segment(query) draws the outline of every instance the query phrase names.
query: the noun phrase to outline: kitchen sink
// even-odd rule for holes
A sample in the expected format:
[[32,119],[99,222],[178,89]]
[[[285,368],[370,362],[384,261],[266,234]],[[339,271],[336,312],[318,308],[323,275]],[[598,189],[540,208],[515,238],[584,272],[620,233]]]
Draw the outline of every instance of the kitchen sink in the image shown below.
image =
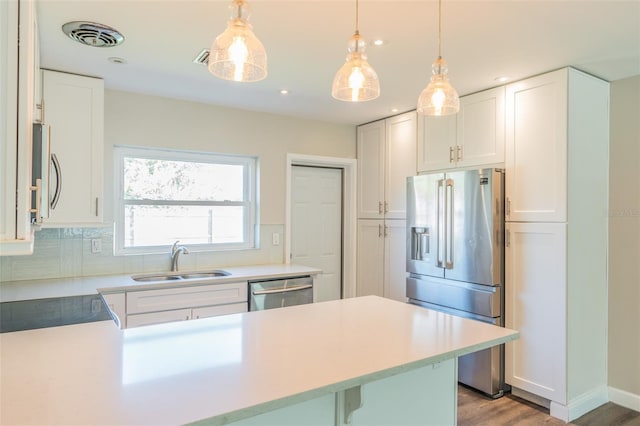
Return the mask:
[[180,280],[181,278],[180,276],[166,275],[155,275],[153,276],[143,276],[133,277],[131,278],[135,281],[144,282],[161,281],[165,281]]
[[179,276],[184,279],[207,278],[214,277],[218,277],[229,276],[230,274],[229,272],[220,270],[215,270],[217,271],[202,272],[198,272],[182,274]]
[[165,274],[144,275],[136,276],[132,276],[132,280],[139,282],[151,282],[172,281],[196,279],[211,278],[223,277],[231,275],[229,272],[222,270],[210,270],[212,271],[190,272],[183,273],[173,272]]

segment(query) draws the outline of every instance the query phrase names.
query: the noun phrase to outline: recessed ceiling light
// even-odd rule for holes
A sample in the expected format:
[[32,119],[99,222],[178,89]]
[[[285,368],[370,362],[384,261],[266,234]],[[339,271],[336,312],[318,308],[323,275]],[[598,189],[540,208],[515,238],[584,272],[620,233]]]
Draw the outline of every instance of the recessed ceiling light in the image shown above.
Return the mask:
[[396,113],[400,110],[397,108],[392,108],[391,111],[392,113]]
[[381,46],[385,44],[385,41],[381,39],[377,39],[373,40],[373,45],[376,46]]
[[289,91],[286,89],[282,89],[278,92],[282,95],[286,95],[289,94]]
[[494,80],[501,83],[504,82],[508,81],[510,78],[507,76],[498,76],[500,77],[496,77]]
[[114,57],[110,57],[109,56],[108,61],[115,64],[126,64],[126,60],[124,58]]

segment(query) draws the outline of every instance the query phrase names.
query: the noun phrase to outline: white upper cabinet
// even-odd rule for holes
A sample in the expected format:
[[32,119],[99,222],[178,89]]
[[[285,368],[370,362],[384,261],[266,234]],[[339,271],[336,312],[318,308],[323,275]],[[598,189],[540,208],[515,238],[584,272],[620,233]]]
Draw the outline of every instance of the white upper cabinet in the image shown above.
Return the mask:
[[457,116],[457,142],[456,159],[458,167],[487,165],[503,163],[505,158],[505,87],[499,87],[460,98],[460,111]]
[[506,221],[548,222],[563,222],[567,220],[567,113],[568,85],[567,68],[508,85],[506,89],[507,116],[506,133]]
[[383,170],[384,166],[385,140],[386,138],[385,131],[385,121],[381,120],[358,127],[357,132],[357,159],[358,163],[357,174],[358,187],[357,196],[358,217],[363,218],[383,218],[384,176]]
[[499,87],[460,98],[460,112],[456,115],[440,117],[431,117],[423,116],[419,117],[418,136],[418,172],[424,172],[454,168],[493,165],[499,165],[504,162],[505,132],[505,87]]
[[358,178],[358,217],[372,219],[404,219],[406,215],[406,178],[416,174],[416,112],[410,112],[368,124],[358,127],[357,138]]
[[424,116],[420,115],[417,132],[418,138],[417,151],[418,161],[417,168],[418,172],[422,172],[446,169],[455,166],[455,155],[457,124],[456,115],[440,116]]
[[36,27],[36,8],[33,0],[0,1],[0,201],[0,255],[14,255],[31,254],[33,250],[33,230],[30,224],[31,151],[35,104],[37,90],[39,54]]
[[57,160],[53,161],[51,189],[59,192],[58,204],[51,211],[49,219],[44,220],[44,226],[89,226],[103,223],[103,159],[104,85],[101,79],[45,70],[43,76],[44,122],[50,126],[51,155]]

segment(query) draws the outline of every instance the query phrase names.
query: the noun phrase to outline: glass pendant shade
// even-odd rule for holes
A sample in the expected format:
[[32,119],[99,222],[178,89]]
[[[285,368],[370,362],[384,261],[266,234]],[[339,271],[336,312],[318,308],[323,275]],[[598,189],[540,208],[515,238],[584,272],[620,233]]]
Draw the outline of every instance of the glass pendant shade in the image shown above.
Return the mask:
[[446,61],[439,56],[432,66],[432,76],[429,84],[421,93],[418,100],[417,108],[417,112],[422,115],[437,116],[442,116],[459,113],[459,97],[457,92],[450,83],[447,73],[448,71]]
[[336,99],[344,101],[356,102],[367,101],[375,99],[380,96],[380,88],[378,76],[375,71],[369,64],[365,53],[366,45],[356,30],[356,32],[349,41],[348,54],[345,64],[339,69],[334,78],[332,86],[332,96]]
[[254,82],[264,79],[267,75],[267,56],[263,45],[253,32],[249,22],[250,8],[247,2],[243,0],[233,0],[230,5],[231,15],[226,30],[215,39],[210,50],[208,62],[208,69],[214,75],[222,79],[243,82]]

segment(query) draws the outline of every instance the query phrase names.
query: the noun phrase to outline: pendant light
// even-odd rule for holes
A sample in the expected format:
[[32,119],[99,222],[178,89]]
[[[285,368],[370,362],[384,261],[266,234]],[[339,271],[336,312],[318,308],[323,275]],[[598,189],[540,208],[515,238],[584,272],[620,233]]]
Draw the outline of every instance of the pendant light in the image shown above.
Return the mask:
[[380,96],[380,89],[378,77],[376,73],[367,61],[367,57],[365,51],[366,47],[366,43],[359,34],[358,27],[358,0],[356,0],[356,20],[355,33],[350,39],[348,45],[348,53],[345,64],[339,69],[334,78],[332,86],[332,96],[338,100],[354,102],[367,101],[375,99]]
[[441,116],[459,113],[459,97],[457,92],[450,83],[447,75],[448,71],[446,62],[441,55],[441,4],[442,0],[438,1],[438,56],[436,60],[432,65],[432,74],[430,82],[426,88],[422,91],[418,99],[417,110],[418,114],[433,116]]
[[231,13],[226,30],[216,38],[211,47],[208,62],[208,69],[214,75],[222,79],[243,82],[254,82],[264,79],[267,75],[267,56],[263,45],[253,32],[249,19],[251,11],[248,3],[243,0],[232,0],[229,6]]

